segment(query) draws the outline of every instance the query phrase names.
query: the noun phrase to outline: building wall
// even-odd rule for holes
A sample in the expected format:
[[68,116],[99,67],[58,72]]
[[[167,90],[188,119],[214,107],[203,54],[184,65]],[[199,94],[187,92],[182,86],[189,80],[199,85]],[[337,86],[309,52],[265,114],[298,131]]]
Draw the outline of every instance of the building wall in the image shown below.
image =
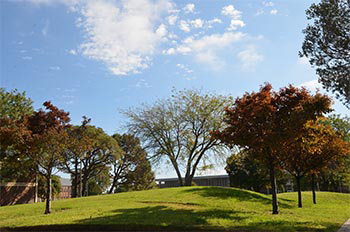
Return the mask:
[[59,199],[71,198],[72,187],[70,186],[61,186],[61,190],[59,194]]
[[0,184],[0,205],[3,206],[8,205],[21,204],[35,202],[35,183],[29,182],[10,182],[6,183]]
[[[193,180],[194,183],[199,186],[219,186],[228,187],[230,186],[229,177],[228,175],[219,175],[217,176],[208,176],[194,177]],[[163,179],[156,179],[157,185],[161,188],[178,187],[179,185],[177,178],[165,178]]]

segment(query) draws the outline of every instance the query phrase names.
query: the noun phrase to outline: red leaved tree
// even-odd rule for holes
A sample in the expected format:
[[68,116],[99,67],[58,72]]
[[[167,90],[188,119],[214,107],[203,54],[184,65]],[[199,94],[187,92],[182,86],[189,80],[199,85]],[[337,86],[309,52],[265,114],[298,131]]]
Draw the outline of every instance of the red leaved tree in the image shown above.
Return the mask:
[[305,123],[309,120],[315,119],[324,113],[331,111],[331,100],[325,95],[317,94],[313,96],[305,88],[297,88],[291,85],[281,89],[277,92],[273,90],[271,84],[267,83],[261,87],[259,92],[245,93],[242,98],[237,98],[232,106],[225,108],[226,118],[225,116],[226,128],[220,131],[214,131],[212,135],[228,145],[236,145],[251,150],[255,157],[268,167],[271,185],[272,195],[272,214],[278,214],[277,192],[276,185],[275,170],[280,167],[281,163],[284,159],[281,148],[292,143]]

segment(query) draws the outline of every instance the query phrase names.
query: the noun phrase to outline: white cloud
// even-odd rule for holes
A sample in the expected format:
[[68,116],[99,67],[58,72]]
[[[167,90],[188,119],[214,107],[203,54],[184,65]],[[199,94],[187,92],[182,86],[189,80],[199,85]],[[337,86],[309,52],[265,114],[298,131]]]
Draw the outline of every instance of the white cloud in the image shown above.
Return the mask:
[[193,13],[195,8],[195,5],[192,3],[188,4],[182,9],[186,12],[184,13]]
[[159,37],[163,37],[167,34],[167,30],[165,25],[163,24],[161,24],[156,31],[156,33]]
[[87,39],[80,47],[83,55],[91,59],[101,61],[106,64],[110,71],[115,75],[125,75],[133,73],[138,73],[142,70],[148,68],[150,64],[152,55],[155,53],[156,49],[162,38],[161,37],[165,32],[165,27],[160,27],[154,32],[154,26],[163,12],[167,12],[173,5],[167,0],[158,0],[157,2],[146,0],[122,0],[117,4],[107,0],[94,0],[86,3],[83,8],[79,10],[82,16],[82,20],[81,25],[85,31]]
[[168,21],[169,25],[174,25],[176,22],[178,17],[175,15],[171,15],[168,17]]
[[314,80],[302,83],[299,87],[304,87],[309,90],[311,91],[315,91],[314,92],[318,90],[316,89],[322,89],[322,85],[319,83],[318,82],[317,78],[316,80]]
[[245,24],[242,20],[232,19],[230,23],[230,25],[228,29],[228,30],[232,31],[230,30],[237,30],[238,27],[244,27],[245,25]]
[[188,55],[192,54],[197,62],[207,64],[211,66],[214,70],[219,69],[223,66],[225,62],[219,57],[219,52],[225,49],[229,49],[232,44],[236,42],[241,41],[245,36],[245,34],[241,32],[226,32],[222,34],[217,34],[207,35],[202,37],[198,39],[194,39],[193,37],[189,37],[183,40],[180,45],[175,48],[171,48],[165,52],[168,54],[177,54]]
[[272,9],[270,12],[271,15],[276,15],[278,12],[278,10],[276,9]]
[[196,19],[191,21],[191,25],[196,28],[202,28],[204,24],[204,21],[201,19]]
[[77,51],[73,49],[70,49],[68,52],[68,53],[73,55],[77,55]]
[[247,49],[240,52],[237,55],[239,59],[242,63],[242,68],[246,70],[254,69],[258,62],[260,62],[264,60],[264,57],[258,53],[257,52],[255,47],[253,46],[249,46]]
[[239,19],[241,16],[241,12],[235,9],[233,5],[227,5],[229,6],[224,6],[221,12],[222,14],[233,18],[234,19]]
[[184,20],[181,20],[180,23],[179,27],[180,29],[181,30],[185,32],[189,32],[191,31],[190,26],[188,22]]
[[222,20],[217,18],[213,18],[215,19],[209,20],[207,22],[208,28],[212,28],[213,26],[213,24],[217,23],[221,24],[219,23],[222,23]]
[[244,27],[245,25],[245,23],[241,20],[242,14],[241,12],[236,9],[235,8],[233,5],[227,5],[229,6],[224,6],[221,12],[223,15],[228,16],[231,18],[230,26],[229,26],[228,30],[232,31],[233,30],[237,30],[238,27]]

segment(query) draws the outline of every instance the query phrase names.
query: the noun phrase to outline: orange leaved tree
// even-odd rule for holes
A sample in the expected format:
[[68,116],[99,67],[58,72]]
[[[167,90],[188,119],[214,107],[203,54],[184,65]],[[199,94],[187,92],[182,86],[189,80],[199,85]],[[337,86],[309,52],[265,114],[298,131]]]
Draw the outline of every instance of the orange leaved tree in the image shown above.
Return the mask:
[[[284,167],[295,177],[298,191],[298,207],[302,208],[301,180],[305,175],[309,174],[313,175],[325,168],[332,162],[340,160],[346,155],[349,150],[348,148],[349,144],[342,140],[341,134],[332,129],[330,125],[325,125],[322,121],[321,117],[318,121],[308,121],[303,127],[295,141],[284,149],[286,157],[284,164]],[[316,203],[316,199],[314,183],[312,187],[313,193],[313,202]]]
[[277,92],[273,90],[271,84],[267,83],[261,87],[259,92],[246,93],[241,97],[236,99],[232,106],[225,108],[225,119],[226,127],[220,131],[213,131],[212,135],[228,145],[236,145],[251,150],[255,157],[268,167],[271,185],[272,195],[272,214],[278,214],[277,194],[275,172],[276,168],[279,168],[284,158],[281,149],[293,142],[306,122],[320,116],[324,113],[331,111],[331,100],[325,95],[317,94],[312,96],[305,88],[298,88],[291,85],[281,89]]

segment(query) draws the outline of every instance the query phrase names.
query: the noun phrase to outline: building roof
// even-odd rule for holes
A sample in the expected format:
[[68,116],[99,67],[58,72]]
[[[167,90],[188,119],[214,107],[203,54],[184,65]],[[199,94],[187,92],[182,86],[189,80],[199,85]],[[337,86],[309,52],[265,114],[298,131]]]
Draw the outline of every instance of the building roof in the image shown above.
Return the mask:
[[60,178],[61,186],[71,186],[72,184],[70,179],[64,178]]

